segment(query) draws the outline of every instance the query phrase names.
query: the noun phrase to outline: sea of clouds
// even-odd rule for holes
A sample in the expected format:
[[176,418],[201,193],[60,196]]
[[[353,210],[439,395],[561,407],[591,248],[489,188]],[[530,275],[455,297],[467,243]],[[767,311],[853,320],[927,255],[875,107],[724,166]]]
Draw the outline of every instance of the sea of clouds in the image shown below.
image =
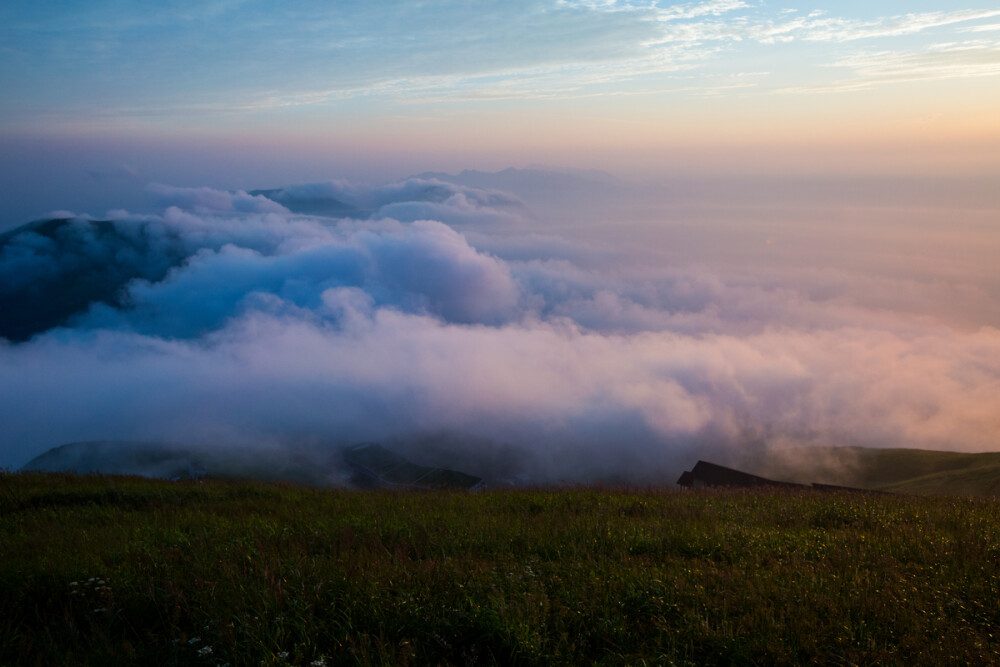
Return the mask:
[[[695,460],[763,447],[854,445],[984,451],[1000,447],[1000,332],[992,322],[947,317],[927,303],[947,302],[956,289],[976,303],[989,303],[983,282],[919,280],[919,270],[878,273],[834,262],[791,269],[787,255],[740,262],[737,227],[706,224],[671,238],[582,207],[555,224],[511,192],[414,177],[378,188],[334,182],[253,193],[153,185],[146,189],[156,213],[110,212],[103,227],[82,216],[64,224],[56,240],[29,231],[9,237],[0,251],[0,290],[24,290],[40,284],[60,285],[60,274],[87,265],[115,268],[115,299],[91,304],[63,323],[20,341],[0,342],[0,466],[15,467],[52,446],[82,440],[152,440],[218,446],[251,456],[257,448],[336,447],[369,440],[386,442],[424,462],[525,483],[610,481],[664,483]],[[718,249],[698,262],[698,248]]]

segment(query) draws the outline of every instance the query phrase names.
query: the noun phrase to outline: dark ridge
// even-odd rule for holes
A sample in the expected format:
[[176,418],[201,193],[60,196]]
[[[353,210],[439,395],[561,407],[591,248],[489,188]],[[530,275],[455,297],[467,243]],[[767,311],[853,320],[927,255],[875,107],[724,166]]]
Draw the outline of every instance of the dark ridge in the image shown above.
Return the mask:
[[473,489],[482,484],[481,478],[453,470],[418,465],[376,443],[362,443],[344,451],[344,461],[355,471],[355,483],[360,486],[373,488],[380,487],[410,488],[430,490],[435,489]]
[[47,238],[53,238],[58,228],[72,219],[70,218],[54,218],[50,219],[41,219],[29,222],[6,232],[0,233],[0,244],[4,244],[10,239],[17,235],[28,232],[34,233]]
[[794,483],[777,481],[708,462],[699,460],[691,471],[685,471],[677,482],[680,486],[693,487],[728,487],[743,488],[762,487],[809,488],[808,486]]
[[185,254],[180,244],[170,237],[158,239],[154,247],[144,226],[138,224],[126,234],[112,221],[71,218],[54,218],[32,222],[0,235],[0,337],[13,342],[22,342],[41,332],[63,325],[95,304],[102,303],[117,308],[126,307],[122,294],[125,287],[131,280],[139,278],[155,282],[163,279],[169,270],[183,261]]
[[284,482],[315,487],[339,486],[345,482],[339,457],[329,452],[304,448],[254,449],[238,449],[221,445],[216,447],[137,441],[93,441],[71,443],[50,449],[25,464],[21,471],[60,472],[79,474],[130,475],[169,480],[206,479]]
[[72,442],[50,449],[23,465],[21,471],[46,472],[62,472],[79,474],[138,475],[148,477],[168,479],[192,479],[204,476],[204,462],[192,448],[143,442],[115,441]]
[[350,485],[363,488],[440,489],[473,489],[482,484],[481,478],[455,470],[419,465],[376,443],[363,443],[342,451],[329,448],[290,447],[273,450],[237,450],[225,447],[199,447],[165,443],[117,441],[74,442],[53,448],[32,459],[22,467],[21,471],[83,474],[130,475],[173,480],[200,479],[237,479],[293,483],[316,487]]
[[845,492],[886,493],[886,492],[839,485],[815,483],[809,484],[803,484],[774,480],[704,461],[700,459],[691,471],[684,471],[676,483],[682,487],[691,488],[707,487],[712,488],[750,488],[773,487],[821,491],[826,492]]
[[250,196],[263,196],[285,207],[293,213],[305,215],[315,215],[327,217],[339,217],[362,218],[368,217],[369,213],[361,210],[352,205],[333,197],[299,197],[282,188],[274,188],[249,191]]

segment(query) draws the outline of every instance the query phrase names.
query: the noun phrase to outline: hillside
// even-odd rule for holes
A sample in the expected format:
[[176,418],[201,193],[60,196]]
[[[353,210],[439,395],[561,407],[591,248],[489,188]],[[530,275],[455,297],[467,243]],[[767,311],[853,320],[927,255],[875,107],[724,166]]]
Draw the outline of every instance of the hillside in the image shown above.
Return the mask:
[[905,493],[976,496],[1000,496],[1000,452],[974,454],[914,449],[883,449],[856,447],[811,447],[770,450],[766,455],[740,460],[741,469],[774,479],[799,482],[814,482]]
[[129,282],[138,279],[156,282],[163,279],[171,268],[181,264],[186,254],[182,242],[169,236],[160,239],[152,230],[143,227],[127,230],[111,221],[68,218],[55,218],[32,222],[0,235],[0,339],[22,342],[41,332],[66,324],[96,304],[118,307],[126,306],[123,290]]
[[[408,451],[419,463],[377,447],[383,460],[372,466],[339,447],[312,447],[257,449],[226,447],[194,447],[165,443],[104,441],[71,443],[46,451],[22,466],[23,471],[35,471],[137,475],[165,479],[214,478],[288,482],[318,487],[408,484],[434,470],[446,486],[471,487],[479,481],[458,461],[452,461],[447,450],[438,452],[432,439]],[[815,483],[910,494],[1000,497],[1000,453],[974,454],[912,449],[882,449],[855,447],[817,447],[772,450],[765,455],[746,456],[728,462],[737,469],[773,480],[803,484]],[[492,466],[481,464],[476,468],[477,474],[485,474],[491,483],[506,479],[501,461]],[[663,487],[674,489],[675,476],[663,479]],[[379,471],[385,466],[394,471],[382,480]]]
[[363,443],[350,447],[276,447],[268,448],[187,446],[174,443],[115,441],[92,441],[71,443],[50,449],[35,457],[22,466],[22,472],[49,472],[83,474],[129,475],[172,480],[208,479],[283,482],[323,488],[334,486],[369,488],[383,487],[421,489],[473,488],[480,484],[480,478],[460,471],[414,463],[403,456],[376,443]]

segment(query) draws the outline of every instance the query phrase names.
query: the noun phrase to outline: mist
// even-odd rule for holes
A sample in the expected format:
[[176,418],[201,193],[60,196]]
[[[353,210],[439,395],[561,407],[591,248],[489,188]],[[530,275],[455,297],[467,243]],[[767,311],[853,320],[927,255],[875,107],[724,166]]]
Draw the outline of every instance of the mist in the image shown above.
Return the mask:
[[533,170],[425,174],[382,182],[338,180],[246,190],[150,183],[139,186],[142,201],[95,218],[64,210],[51,228],[22,228],[0,237],[0,285],[6,341],[0,341],[0,467],[16,467],[56,444],[86,440],[162,441],[225,449],[237,456],[300,447],[331,449],[367,440],[385,442],[426,462],[521,483],[588,482],[665,483],[697,458],[740,454],[764,447],[851,445],[987,451],[1000,446],[1000,323],[997,210],[988,195],[940,181],[935,188],[860,188],[834,180],[786,192],[774,184],[717,180],[694,189],[677,180],[626,181],[600,172]]

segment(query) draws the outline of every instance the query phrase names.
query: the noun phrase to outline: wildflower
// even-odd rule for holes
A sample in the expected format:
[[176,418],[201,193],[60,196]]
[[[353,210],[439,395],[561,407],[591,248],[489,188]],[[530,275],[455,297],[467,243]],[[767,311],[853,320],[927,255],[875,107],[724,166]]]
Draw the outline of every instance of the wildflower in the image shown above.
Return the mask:
[[289,657],[289,652],[287,651],[282,651],[277,653],[277,657],[282,660],[287,659],[288,655]]
[[198,643],[201,639],[198,637],[193,637],[188,640],[188,644],[191,645]]
[[321,657],[319,659],[315,660],[310,663],[311,667],[325,667],[326,663],[325,658]]
[[212,654],[213,650],[211,646],[205,646],[200,649],[197,652],[198,655],[203,657]]

